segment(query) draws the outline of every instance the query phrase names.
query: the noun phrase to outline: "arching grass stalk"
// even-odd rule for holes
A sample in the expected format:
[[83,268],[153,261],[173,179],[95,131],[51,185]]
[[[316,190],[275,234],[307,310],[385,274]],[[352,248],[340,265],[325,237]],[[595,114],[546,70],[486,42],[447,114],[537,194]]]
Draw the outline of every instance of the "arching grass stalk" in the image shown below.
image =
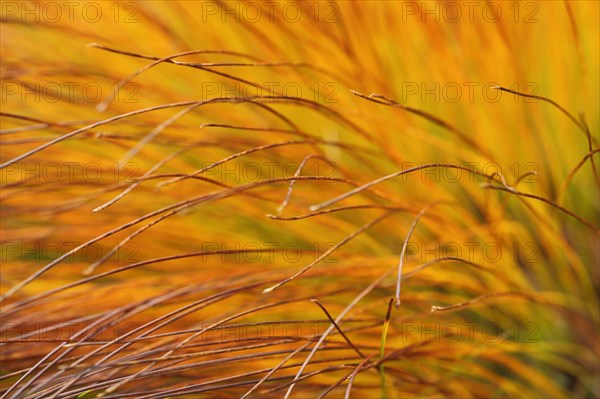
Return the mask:
[[[383,326],[381,339],[380,350],[380,359],[383,359],[385,355],[385,345],[389,327],[393,301],[394,303],[394,298],[390,298]],[[379,364],[378,369],[380,377],[380,381],[382,396],[383,399],[388,399],[387,385],[385,375],[384,363],[383,361]]]

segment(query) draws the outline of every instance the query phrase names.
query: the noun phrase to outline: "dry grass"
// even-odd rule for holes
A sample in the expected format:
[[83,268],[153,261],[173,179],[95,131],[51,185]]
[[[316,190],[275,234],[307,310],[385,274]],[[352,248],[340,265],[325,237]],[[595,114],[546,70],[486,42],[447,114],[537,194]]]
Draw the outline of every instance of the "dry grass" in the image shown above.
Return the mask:
[[[37,23],[3,4],[1,145],[2,327],[0,391],[8,398],[355,397],[599,397],[599,192],[598,163],[599,7],[596,2],[499,2],[504,16],[496,23],[486,21],[477,5],[473,22],[421,21],[423,7],[446,6],[431,2],[298,2],[305,16],[293,24],[279,12],[253,23],[249,14],[223,14],[222,8],[260,3],[176,1],[123,3],[118,10],[105,2],[98,22],[83,21],[76,5],[74,22],[48,20],[43,3],[24,2],[42,16]],[[462,87],[461,98],[450,102],[443,87]],[[440,101],[430,92],[438,82]]]

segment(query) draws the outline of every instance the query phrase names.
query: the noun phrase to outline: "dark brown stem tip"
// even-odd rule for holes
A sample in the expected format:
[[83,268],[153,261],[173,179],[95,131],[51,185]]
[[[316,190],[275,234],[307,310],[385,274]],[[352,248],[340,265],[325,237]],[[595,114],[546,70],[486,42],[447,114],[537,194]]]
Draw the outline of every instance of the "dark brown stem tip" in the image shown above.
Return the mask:
[[389,321],[391,317],[392,305],[394,298],[390,298],[388,305],[385,321],[387,322]]

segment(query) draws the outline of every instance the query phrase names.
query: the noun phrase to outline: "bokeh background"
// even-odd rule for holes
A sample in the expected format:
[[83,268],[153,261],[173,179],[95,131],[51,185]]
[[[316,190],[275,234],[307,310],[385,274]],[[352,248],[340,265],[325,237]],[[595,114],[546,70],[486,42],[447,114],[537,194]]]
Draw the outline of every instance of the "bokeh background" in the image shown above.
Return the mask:
[[[29,2],[3,1],[1,31],[1,110],[2,372],[0,386],[7,397],[48,398],[92,398],[239,397],[250,391],[256,397],[343,397],[347,390],[354,397],[598,397],[599,189],[597,159],[599,119],[599,4],[594,1],[451,2],[419,1],[258,2],[254,1]],[[429,167],[378,184],[319,211],[309,208],[388,174],[435,162],[475,170]],[[400,308],[393,307],[383,351],[381,345],[389,299],[395,296],[398,264],[406,241]],[[359,352],[336,331],[316,342],[332,323],[310,299],[320,300]],[[262,291],[319,260],[304,274],[264,295]],[[553,100],[561,109],[546,101],[495,90],[496,86]],[[299,177],[286,204],[282,207],[295,173]],[[102,208],[126,189],[127,195]],[[432,312],[432,307],[459,306]]]

